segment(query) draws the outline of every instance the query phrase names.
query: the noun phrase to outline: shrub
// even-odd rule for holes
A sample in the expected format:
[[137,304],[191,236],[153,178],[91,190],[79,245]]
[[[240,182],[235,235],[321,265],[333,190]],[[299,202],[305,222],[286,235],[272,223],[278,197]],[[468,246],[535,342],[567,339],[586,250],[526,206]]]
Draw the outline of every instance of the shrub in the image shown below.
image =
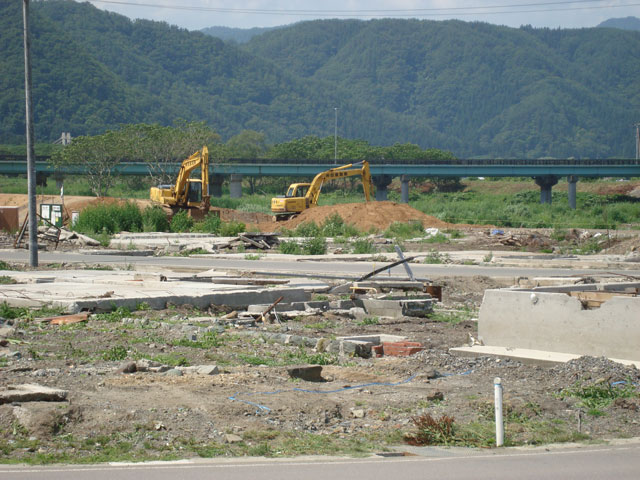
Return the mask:
[[321,235],[321,230],[316,223],[312,221],[312,222],[303,223],[297,226],[293,232],[294,236],[307,237],[315,237]]
[[244,232],[246,228],[246,224],[239,222],[232,221],[230,222],[222,222],[220,229],[220,235],[223,236],[230,236],[228,237],[236,236],[240,233]]
[[304,254],[311,255],[322,255],[326,254],[327,250],[327,246],[325,238],[321,237],[313,237],[307,239],[302,246]]
[[220,231],[222,223],[220,217],[212,212],[209,212],[202,221],[196,223],[192,229],[193,232],[207,233],[218,234]]
[[353,250],[353,253],[358,254],[370,254],[378,252],[372,241],[365,239],[359,239],[354,241],[352,246]]
[[351,225],[346,224],[340,215],[336,213],[326,218],[323,222],[321,226],[322,235],[329,237],[346,236],[357,236],[359,233],[356,228]]
[[174,233],[181,233],[190,231],[194,224],[193,218],[189,216],[187,210],[181,210],[174,215],[171,220],[170,227],[170,231]]
[[444,415],[437,419],[428,414],[425,414],[412,418],[417,431],[416,435],[408,435],[404,438],[409,444],[418,446],[429,445],[451,445],[457,442],[454,425],[454,418]]
[[302,254],[302,248],[297,242],[291,241],[282,241],[279,246],[279,251],[284,254],[298,255]]
[[142,214],[142,228],[144,232],[165,232],[169,230],[169,222],[163,209],[159,206],[147,206]]
[[75,230],[87,233],[104,233],[111,234],[122,231],[138,232],[142,230],[143,218],[139,208],[134,203],[128,202],[121,204],[114,203],[110,204],[101,203],[89,206],[81,211],[77,222],[75,226]]

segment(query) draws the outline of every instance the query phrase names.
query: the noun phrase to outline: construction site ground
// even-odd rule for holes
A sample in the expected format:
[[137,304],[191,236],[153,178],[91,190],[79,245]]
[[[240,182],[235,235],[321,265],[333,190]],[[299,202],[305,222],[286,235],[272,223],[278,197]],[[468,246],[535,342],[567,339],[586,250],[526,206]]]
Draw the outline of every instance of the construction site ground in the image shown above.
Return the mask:
[[[238,322],[235,313],[243,309],[219,304],[200,309],[181,304],[154,311],[142,302],[136,309],[89,315],[85,321],[60,326],[45,322],[31,314],[12,319],[6,306],[0,313],[0,393],[13,385],[36,384],[69,392],[63,402],[12,400],[0,405],[0,462],[85,462],[241,455],[264,456],[291,456],[303,454],[366,454],[407,449],[406,439],[417,433],[415,420],[427,414],[437,421],[451,416],[456,430],[447,440],[456,445],[490,447],[493,443],[494,377],[500,377],[504,386],[507,445],[527,445],[640,437],[640,370],[601,358],[583,357],[568,363],[544,366],[491,357],[467,358],[452,354],[448,349],[469,344],[477,335],[477,313],[486,289],[513,286],[514,276],[456,276],[454,270],[431,279],[443,287],[443,299],[428,318],[362,316],[342,309],[312,310],[265,323]],[[446,261],[468,266],[490,264],[509,258],[520,265],[557,266],[559,257],[566,268],[615,267],[616,271],[637,266],[638,231],[614,237],[598,231],[609,244],[602,257],[537,253],[542,249],[558,247],[550,232],[521,230],[491,234],[491,227],[434,225],[438,228],[456,228],[466,233],[463,238],[439,245],[415,242],[426,255],[435,247],[440,254],[449,252]],[[426,347],[412,356],[361,357],[323,352],[315,348],[319,339],[381,334],[396,335]],[[291,366],[322,364],[322,381],[307,381],[289,376]],[[56,271],[74,272],[74,265],[41,266],[31,274],[44,284],[55,281]],[[12,269],[0,273],[9,278],[14,270],[18,282],[28,282],[29,268],[8,261]],[[343,301],[348,295],[316,292],[314,300]],[[122,274],[135,275],[125,263],[120,271],[101,270],[104,279]],[[153,274],[169,276],[184,274],[167,269]],[[247,280],[265,276],[246,271],[241,275]],[[10,237],[4,237],[3,248],[9,248]],[[515,242],[500,242],[509,234]],[[105,268],[95,263],[81,268]],[[77,247],[60,245],[64,251]]]

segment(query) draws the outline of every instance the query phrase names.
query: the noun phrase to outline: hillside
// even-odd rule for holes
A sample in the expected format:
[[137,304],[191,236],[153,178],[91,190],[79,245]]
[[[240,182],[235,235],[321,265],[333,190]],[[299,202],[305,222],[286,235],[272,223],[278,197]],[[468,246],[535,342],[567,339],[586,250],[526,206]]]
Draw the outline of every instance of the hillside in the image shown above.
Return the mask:
[[[333,132],[333,106],[342,104],[354,117],[367,118],[368,122],[353,123],[353,137],[374,138],[385,131],[399,139],[406,132],[416,139],[426,132],[404,123],[400,115],[379,111],[366,105],[356,104],[333,90],[314,81],[304,81],[283,71],[272,63],[258,58],[216,38],[155,22],[140,20],[133,22],[123,16],[101,11],[87,3],[81,4],[69,1],[34,2],[32,7],[34,101],[37,138],[52,140],[59,137],[61,131],[71,131],[74,136],[99,133],[120,124],[140,122],[170,124],[179,119],[209,122],[225,139],[245,129],[264,131],[272,143],[311,134],[325,136]],[[23,67],[20,4],[3,1],[0,5],[0,44],[7,53],[0,61],[3,72],[0,96],[0,143],[22,141],[24,126]]]
[[561,156],[631,156],[633,147],[632,125],[635,117],[629,102],[636,110],[640,104],[640,37],[637,33],[603,29],[557,30],[524,28],[516,29],[481,23],[384,19],[366,22],[333,20],[308,22],[269,32],[248,42],[246,49],[258,56],[271,59],[282,68],[306,78],[332,83],[358,101],[400,113],[445,135],[449,141],[453,138],[461,139],[462,151],[453,149],[459,155],[494,154],[519,157]]
[[612,18],[600,23],[597,27],[604,28],[616,28],[626,30],[640,31],[640,19],[636,17],[631,16],[623,18]]
[[[412,142],[424,148],[442,148],[458,156],[545,157],[631,157],[635,153],[632,128],[640,102],[640,33],[609,29],[558,30],[500,27],[478,22],[401,20],[348,21],[332,20],[304,22],[266,32],[239,46],[208,35],[150,21],[135,20],[99,10],[89,4],[62,0],[32,3],[34,102],[37,140],[53,140],[66,130],[74,135],[95,134],[123,123],[141,122],[171,124],[177,120],[206,121],[226,139],[245,129],[263,131],[271,144],[309,135],[333,135],[334,107],[339,107],[339,136],[364,139],[375,145]],[[0,70],[0,142],[23,142],[24,116],[21,17],[19,2],[1,1],[0,6]]]

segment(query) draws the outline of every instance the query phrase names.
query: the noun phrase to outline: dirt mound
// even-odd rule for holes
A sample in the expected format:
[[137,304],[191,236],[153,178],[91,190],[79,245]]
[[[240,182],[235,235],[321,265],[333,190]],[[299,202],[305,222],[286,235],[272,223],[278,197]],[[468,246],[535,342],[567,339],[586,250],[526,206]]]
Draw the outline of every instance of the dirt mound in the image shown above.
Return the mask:
[[354,203],[314,207],[302,212],[299,216],[277,225],[281,228],[293,229],[303,223],[314,222],[319,225],[327,218],[337,213],[347,224],[353,225],[360,230],[365,231],[373,230],[380,231],[387,229],[392,223],[397,222],[405,223],[411,221],[418,221],[425,227],[447,228],[453,225],[423,213],[405,204],[386,201],[383,202]]

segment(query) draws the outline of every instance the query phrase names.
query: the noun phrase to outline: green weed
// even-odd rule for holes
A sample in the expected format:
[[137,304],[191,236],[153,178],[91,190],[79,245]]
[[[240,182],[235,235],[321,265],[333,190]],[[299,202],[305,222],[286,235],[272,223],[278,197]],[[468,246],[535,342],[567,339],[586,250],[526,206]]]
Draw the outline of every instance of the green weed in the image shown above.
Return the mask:
[[124,360],[127,356],[127,351],[126,347],[119,345],[111,347],[109,350],[107,350],[102,353],[102,358],[106,361],[119,361]]
[[189,232],[194,225],[194,219],[187,214],[189,213],[185,210],[181,210],[174,214],[171,220],[170,225],[170,231],[174,233],[180,233]]
[[372,254],[377,253],[377,249],[371,240],[363,239],[359,239],[354,241],[352,245],[352,249],[354,254]]
[[282,241],[279,245],[279,251],[284,254],[293,255],[300,255],[303,251],[301,245],[294,241]]

